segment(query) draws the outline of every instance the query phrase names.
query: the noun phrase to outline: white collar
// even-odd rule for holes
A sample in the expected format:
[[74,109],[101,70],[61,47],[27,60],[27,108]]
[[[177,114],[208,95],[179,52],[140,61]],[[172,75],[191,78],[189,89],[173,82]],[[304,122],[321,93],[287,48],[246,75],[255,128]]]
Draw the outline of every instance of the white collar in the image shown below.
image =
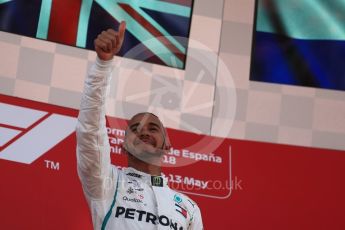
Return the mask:
[[151,175],[141,171],[135,169],[131,167],[129,167],[124,169],[124,173],[128,176],[134,179],[140,180],[150,185],[151,186],[164,187],[168,186],[168,179],[163,175],[157,176]]

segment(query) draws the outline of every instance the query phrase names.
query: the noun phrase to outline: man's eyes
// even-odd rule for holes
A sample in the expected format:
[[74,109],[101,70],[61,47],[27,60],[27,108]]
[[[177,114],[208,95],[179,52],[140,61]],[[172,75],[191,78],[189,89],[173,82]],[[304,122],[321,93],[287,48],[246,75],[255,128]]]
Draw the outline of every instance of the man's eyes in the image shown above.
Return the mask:
[[[153,126],[151,127],[149,127],[149,131],[156,132],[160,130],[156,127],[154,126]],[[138,127],[135,127],[131,128],[131,131],[135,133],[139,132],[140,130],[140,128]]]
[[129,129],[133,132],[137,132],[138,130],[138,126],[134,126]]

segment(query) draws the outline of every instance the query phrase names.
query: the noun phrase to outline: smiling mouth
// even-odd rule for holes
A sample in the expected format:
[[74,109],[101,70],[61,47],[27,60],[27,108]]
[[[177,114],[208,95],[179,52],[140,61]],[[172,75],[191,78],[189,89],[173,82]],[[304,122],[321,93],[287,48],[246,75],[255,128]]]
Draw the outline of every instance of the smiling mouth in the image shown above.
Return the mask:
[[155,147],[155,144],[153,142],[148,139],[140,139],[140,141],[144,143],[152,146]]

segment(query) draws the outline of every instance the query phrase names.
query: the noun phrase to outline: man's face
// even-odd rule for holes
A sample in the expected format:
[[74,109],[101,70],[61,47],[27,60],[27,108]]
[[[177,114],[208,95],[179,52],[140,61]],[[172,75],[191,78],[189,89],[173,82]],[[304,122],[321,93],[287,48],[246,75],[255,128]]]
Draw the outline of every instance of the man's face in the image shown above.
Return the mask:
[[165,137],[165,133],[161,123],[157,117],[151,114],[147,113],[137,114],[129,121],[124,145],[125,149],[133,155],[142,160],[144,160],[149,157],[159,157],[163,155],[166,148]]

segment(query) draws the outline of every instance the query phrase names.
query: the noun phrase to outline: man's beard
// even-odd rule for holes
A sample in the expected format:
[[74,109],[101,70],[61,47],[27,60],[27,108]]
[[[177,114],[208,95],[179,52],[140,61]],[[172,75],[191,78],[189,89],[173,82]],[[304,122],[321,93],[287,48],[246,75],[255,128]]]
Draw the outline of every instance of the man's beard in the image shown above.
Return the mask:
[[126,141],[125,140],[124,146],[125,150],[136,158],[147,163],[157,165],[161,165],[161,160],[165,153],[166,152],[162,149],[157,148],[149,144],[147,144],[141,141],[137,144],[136,145],[130,144]]

